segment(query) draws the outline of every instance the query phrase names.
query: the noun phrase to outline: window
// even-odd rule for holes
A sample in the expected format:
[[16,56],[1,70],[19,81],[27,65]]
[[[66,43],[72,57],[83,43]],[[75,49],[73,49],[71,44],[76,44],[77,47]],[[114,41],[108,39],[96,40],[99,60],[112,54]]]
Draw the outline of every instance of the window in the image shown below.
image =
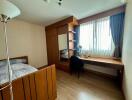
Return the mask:
[[114,49],[114,45],[111,33],[110,24],[110,17],[104,17],[106,18],[99,19],[85,23],[80,25],[80,36],[79,43],[81,47],[82,47],[81,52],[88,55],[89,56],[105,56],[109,57],[113,55]]

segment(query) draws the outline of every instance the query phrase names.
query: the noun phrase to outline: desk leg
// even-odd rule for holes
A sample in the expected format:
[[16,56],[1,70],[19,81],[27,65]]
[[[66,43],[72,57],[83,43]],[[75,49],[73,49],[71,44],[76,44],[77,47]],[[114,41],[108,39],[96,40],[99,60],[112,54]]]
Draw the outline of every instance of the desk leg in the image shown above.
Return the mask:
[[118,79],[118,83],[121,90],[122,89],[123,79],[123,75],[124,69],[119,69],[121,70],[117,70],[118,77],[117,75]]

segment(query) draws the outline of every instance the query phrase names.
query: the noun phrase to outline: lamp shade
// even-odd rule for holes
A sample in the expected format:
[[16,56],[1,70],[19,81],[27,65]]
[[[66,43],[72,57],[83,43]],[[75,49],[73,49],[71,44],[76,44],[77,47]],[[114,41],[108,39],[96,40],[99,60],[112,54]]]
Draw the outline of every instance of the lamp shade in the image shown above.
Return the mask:
[[13,18],[19,15],[20,15],[20,11],[15,5],[10,2],[6,0],[0,0],[0,15],[4,15],[8,17],[9,18]]

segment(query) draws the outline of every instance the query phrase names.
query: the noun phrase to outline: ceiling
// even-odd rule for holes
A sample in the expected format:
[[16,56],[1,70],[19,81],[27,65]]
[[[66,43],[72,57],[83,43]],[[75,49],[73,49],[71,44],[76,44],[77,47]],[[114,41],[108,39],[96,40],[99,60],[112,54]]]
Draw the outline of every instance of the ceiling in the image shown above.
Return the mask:
[[62,6],[59,6],[57,3],[58,0],[50,0],[50,2],[48,3],[44,2],[44,0],[8,0],[10,1],[20,8],[21,12],[21,15],[16,18],[19,19],[33,23],[39,24],[48,25],[63,19],[70,16],[74,16],[78,19],[80,19],[97,13],[113,8],[117,7],[123,4],[122,0],[63,0]]

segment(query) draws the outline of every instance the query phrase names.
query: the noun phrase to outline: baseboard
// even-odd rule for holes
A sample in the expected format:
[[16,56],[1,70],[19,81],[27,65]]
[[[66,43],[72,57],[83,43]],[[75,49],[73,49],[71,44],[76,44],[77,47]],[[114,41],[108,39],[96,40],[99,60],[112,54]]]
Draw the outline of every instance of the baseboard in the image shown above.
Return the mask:
[[67,73],[69,73],[71,72],[67,69],[62,68],[58,67],[57,68],[57,69],[63,71]]

